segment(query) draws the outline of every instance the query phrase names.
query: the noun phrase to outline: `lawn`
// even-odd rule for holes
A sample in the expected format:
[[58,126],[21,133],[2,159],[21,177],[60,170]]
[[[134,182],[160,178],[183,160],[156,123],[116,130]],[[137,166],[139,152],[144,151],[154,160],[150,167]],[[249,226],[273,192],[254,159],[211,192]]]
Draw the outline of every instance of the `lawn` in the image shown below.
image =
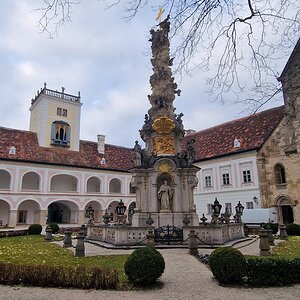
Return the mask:
[[7,263],[27,265],[44,265],[67,266],[97,266],[105,268],[113,268],[119,271],[119,278],[122,285],[126,283],[126,277],[124,271],[124,264],[128,256],[129,255],[115,255],[83,257],[74,257],[72,252],[68,249],[63,248],[55,243],[50,243],[45,241],[42,236],[36,235],[29,236],[25,236],[4,238],[0,238],[0,263]]
[[280,243],[277,247],[273,248],[272,253],[274,255],[281,257],[289,258],[292,259],[298,257],[299,259],[300,255],[300,236],[290,236],[287,241]]

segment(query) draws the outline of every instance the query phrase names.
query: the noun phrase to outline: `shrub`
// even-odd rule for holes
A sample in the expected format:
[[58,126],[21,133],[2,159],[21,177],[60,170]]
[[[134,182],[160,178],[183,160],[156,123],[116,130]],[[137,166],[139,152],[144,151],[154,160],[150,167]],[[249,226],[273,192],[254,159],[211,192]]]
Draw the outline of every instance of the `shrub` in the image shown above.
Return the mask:
[[247,261],[247,270],[248,284],[252,286],[281,286],[290,285],[296,283],[300,283],[300,259],[298,258],[291,260],[283,258],[273,258],[249,258]]
[[60,228],[58,224],[52,223],[54,224],[49,224],[50,228],[51,226],[52,232],[53,234],[57,234],[59,232]]
[[28,235],[34,235],[41,234],[42,230],[42,225],[38,224],[31,224],[28,229]]
[[148,247],[144,247],[133,251],[126,261],[124,266],[125,272],[127,276],[129,281],[135,284],[140,285],[148,285],[153,283],[158,278],[163,274],[165,267],[165,262],[163,257],[156,249]]
[[98,267],[84,267],[86,266],[73,267],[40,265],[24,265],[4,264],[0,264],[0,284],[12,285],[17,284],[21,284],[34,286],[49,287],[82,288],[80,289],[116,289],[119,283],[118,272],[114,269],[106,269]]
[[245,258],[244,257],[239,250],[229,247],[222,247],[224,248],[219,248],[213,251],[209,258],[208,262],[210,267],[213,274],[220,283],[230,284],[233,283],[240,283],[243,281],[243,277],[246,275],[246,271],[247,267]]
[[279,224],[278,223],[274,223],[268,222],[270,223],[266,223],[261,226],[265,229],[272,229],[272,233],[275,234],[279,231],[278,230]]
[[287,224],[286,227],[287,234],[293,236],[300,236],[300,225],[292,223],[291,224]]

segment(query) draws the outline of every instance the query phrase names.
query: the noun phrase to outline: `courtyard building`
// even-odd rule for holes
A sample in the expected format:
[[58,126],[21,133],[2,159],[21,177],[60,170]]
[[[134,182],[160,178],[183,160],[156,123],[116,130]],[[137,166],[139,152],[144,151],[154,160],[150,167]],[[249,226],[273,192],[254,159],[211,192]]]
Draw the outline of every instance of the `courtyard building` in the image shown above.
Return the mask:
[[[95,212],[94,223],[101,223],[103,214],[107,211],[112,222],[116,221],[116,207],[121,198],[128,210],[133,212],[136,205],[135,187],[131,185],[132,177],[130,171],[140,162],[133,149],[120,146],[105,144],[105,135],[99,134],[96,142],[80,140],[81,95],[66,94],[64,88],[60,91],[50,90],[45,84],[31,101],[29,131],[0,127],[0,226],[14,226],[22,224],[70,223],[81,224],[87,222],[85,210],[90,204]],[[196,173],[199,183],[194,189],[194,197],[197,215],[210,218],[214,199],[218,199],[223,209],[234,214],[234,208],[239,200],[246,209],[273,208],[280,223],[300,222],[300,106],[299,87],[300,61],[300,44],[299,40],[279,79],[283,88],[284,105],[270,109],[207,129],[196,132],[188,129],[182,141],[183,145],[192,143],[195,151],[193,155],[193,165],[201,170]],[[182,115],[177,120],[180,124]]]

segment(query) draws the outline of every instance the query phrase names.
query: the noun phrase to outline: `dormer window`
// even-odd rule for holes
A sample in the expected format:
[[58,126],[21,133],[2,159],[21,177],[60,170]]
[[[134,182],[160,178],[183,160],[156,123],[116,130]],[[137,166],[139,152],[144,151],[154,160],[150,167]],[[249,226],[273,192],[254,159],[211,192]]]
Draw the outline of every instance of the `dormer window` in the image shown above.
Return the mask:
[[103,157],[100,162],[101,166],[102,165],[106,164],[106,159]]
[[234,148],[239,148],[241,145],[241,143],[239,139],[237,137],[236,139],[235,137],[234,141],[233,145],[234,143]]
[[9,150],[9,155],[15,155],[16,153],[16,148],[13,146],[11,146]]
[[55,121],[52,123],[51,134],[51,145],[66,147],[69,147],[70,145],[70,133],[71,129],[68,123],[67,123],[63,121]]

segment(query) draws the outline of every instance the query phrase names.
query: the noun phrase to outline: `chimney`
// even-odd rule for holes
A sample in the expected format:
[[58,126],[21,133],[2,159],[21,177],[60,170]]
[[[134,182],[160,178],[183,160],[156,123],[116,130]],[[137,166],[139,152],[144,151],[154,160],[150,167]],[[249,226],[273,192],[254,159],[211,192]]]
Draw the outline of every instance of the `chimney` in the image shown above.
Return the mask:
[[104,154],[105,150],[105,135],[99,134],[97,136],[98,146],[97,144],[97,149],[99,154],[103,154],[104,156],[105,152]]

